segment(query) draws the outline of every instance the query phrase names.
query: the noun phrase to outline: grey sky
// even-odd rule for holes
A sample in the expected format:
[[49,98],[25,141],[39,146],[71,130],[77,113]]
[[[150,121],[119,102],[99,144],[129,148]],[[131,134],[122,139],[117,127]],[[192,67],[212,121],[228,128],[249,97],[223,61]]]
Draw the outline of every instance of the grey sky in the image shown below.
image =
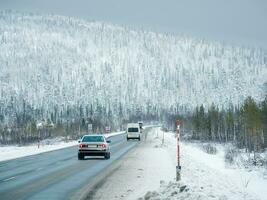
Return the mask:
[[146,29],[162,32],[168,32],[215,40],[224,41],[228,43],[234,43],[247,46],[253,46],[267,48],[267,0],[160,0],[76,0],[0,0],[0,8],[39,12],[44,13],[51,13],[84,18],[92,20],[99,20],[113,23],[139,27]]

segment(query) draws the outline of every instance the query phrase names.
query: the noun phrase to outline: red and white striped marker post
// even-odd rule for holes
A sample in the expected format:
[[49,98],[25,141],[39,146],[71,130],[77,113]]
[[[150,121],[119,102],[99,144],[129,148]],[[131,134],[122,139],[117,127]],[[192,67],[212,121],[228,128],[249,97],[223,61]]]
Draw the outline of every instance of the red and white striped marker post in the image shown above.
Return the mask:
[[176,120],[176,128],[177,136],[176,134],[177,138],[177,159],[176,174],[176,181],[182,180],[181,179],[181,172],[180,157],[181,157],[180,154],[180,128],[181,122],[180,120]]

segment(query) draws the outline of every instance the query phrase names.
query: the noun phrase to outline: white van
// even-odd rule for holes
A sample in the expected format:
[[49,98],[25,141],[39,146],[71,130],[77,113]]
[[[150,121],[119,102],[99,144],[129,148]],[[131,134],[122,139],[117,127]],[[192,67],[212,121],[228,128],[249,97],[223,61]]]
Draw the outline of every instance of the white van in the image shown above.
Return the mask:
[[129,123],[127,126],[127,140],[132,139],[138,139],[140,142],[141,138],[140,127],[138,123]]

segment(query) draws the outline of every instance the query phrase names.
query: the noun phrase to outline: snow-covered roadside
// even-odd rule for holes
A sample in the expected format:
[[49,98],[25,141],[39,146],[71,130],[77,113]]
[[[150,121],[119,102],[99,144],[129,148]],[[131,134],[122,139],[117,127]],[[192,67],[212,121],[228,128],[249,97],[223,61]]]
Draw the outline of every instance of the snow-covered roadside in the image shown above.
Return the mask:
[[[57,137],[57,138],[41,140],[40,145],[38,149],[38,143],[30,144],[32,145],[22,146],[4,146],[0,147],[0,161],[3,161],[22,157],[39,154],[42,153],[56,150],[73,146],[78,145],[78,142],[75,140],[70,141],[66,141],[64,137]],[[125,131],[121,131],[119,132],[115,132],[107,134],[103,134],[107,137],[123,134],[125,133]]]
[[[248,171],[244,169],[232,168],[227,167],[225,164],[223,153],[219,151],[218,154],[213,155],[205,153],[198,145],[190,143],[183,142],[181,146],[182,154],[182,180],[179,182],[171,182],[162,184],[158,190],[154,190],[154,192],[148,192],[142,199],[184,199],[193,200],[198,199],[202,200],[211,199],[216,199],[220,200],[224,199],[239,200],[254,200],[258,199],[265,200],[267,199],[266,191],[267,185],[267,179],[262,176],[258,171]],[[172,156],[176,154],[176,139],[174,138],[174,134],[166,133],[165,138],[166,145],[165,146],[172,155]]]
[[6,146],[0,147],[0,161],[3,161],[18,158],[27,156],[34,155],[42,153],[60,149],[70,147],[78,144],[77,141],[70,141],[66,142],[63,137],[59,137],[57,138],[46,140],[44,140],[40,142],[40,146],[38,149],[38,144],[36,143],[30,145],[24,146]]
[[[172,161],[175,160],[175,156],[173,156],[168,152],[168,148],[165,148],[162,144],[162,134],[157,133],[158,127],[150,130],[148,134],[143,136],[141,143],[134,149],[125,156],[124,156],[119,165],[119,168],[115,172],[110,174],[105,180],[105,181],[97,190],[91,198],[93,199],[126,200],[130,200],[137,199],[145,195],[147,191],[152,190],[157,190],[160,186],[160,182],[168,182],[175,179],[175,163]],[[129,143],[135,142],[137,141],[129,141]]]

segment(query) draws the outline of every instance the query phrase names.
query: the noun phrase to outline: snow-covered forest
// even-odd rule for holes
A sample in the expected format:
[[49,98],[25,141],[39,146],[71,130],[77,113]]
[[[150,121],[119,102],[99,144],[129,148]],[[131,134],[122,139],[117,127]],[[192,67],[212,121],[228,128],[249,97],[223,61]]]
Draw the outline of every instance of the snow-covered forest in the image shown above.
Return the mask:
[[[184,128],[187,133],[186,137],[195,140],[218,142],[222,143],[226,143],[230,142],[240,148],[243,148],[250,152],[252,151],[257,152],[264,151],[265,148],[267,148],[267,94],[265,100],[257,104],[251,97],[246,98],[243,104],[238,106],[230,106],[224,109],[225,108],[220,109],[213,104],[210,107],[206,108],[202,105],[200,107],[196,107],[195,111],[185,117],[181,115],[179,118],[184,120]],[[172,122],[178,117],[169,115],[169,119],[165,121],[170,123],[169,126],[170,127],[174,126]],[[164,126],[168,126],[167,122]]]
[[[75,135],[77,131],[86,130],[87,123],[93,123],[95,129],[100,129],[109,124],[114,129],[119,129],[120,125],[129,120],[159,120],[163,111],[171,114],[192,112],[198,106],[203,104],[206,108],[213,103],[221,108],[229,106],[242,104],[246,97],[250,96],[258,102],[263,100],[266,92],[267,72],[267,51],[262,49],[240,47],[197,39],[123,27],[106,23],[89,21],[54,15],[41,15],[9,11],[0,11],[0,136],[2,140],[7,135],[13,135],[16,139],[18,134],[24,136],[28,134],[34,138],[37,132],[38,125],[42,120],[52,128],[56,124],[57,133],[62,132],[63,128],[65,133],[71,132]],[[51,128],[47,128],[44,136],[51,134]]]

